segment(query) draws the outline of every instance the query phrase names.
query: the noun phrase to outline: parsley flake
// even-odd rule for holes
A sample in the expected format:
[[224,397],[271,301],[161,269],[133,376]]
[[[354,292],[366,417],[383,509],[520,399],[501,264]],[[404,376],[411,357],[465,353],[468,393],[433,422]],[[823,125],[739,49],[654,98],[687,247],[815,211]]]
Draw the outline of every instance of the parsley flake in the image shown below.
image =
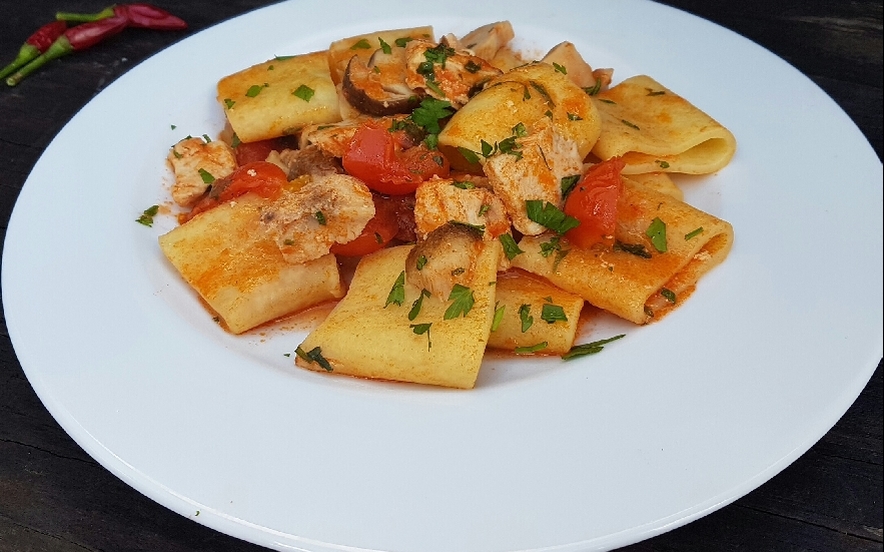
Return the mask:
[[645,233],[657,251],[664,254],[667,250],[666,225],[660,218],[655,217],[649,226]]
[[472,308],[475,302],[474,296],[471,289],[459,284],[455,284],[448,298],[452,303],[446,310],[443,317],[446,320],[454,319],[461,315],[465,317]]
[[198,168],[198,172],[202,180],[206,184],[211,184],[215,182],[215,177],[209,172],[202,168]]
[[559,234],[563,234],[579,225],[579,221],[575,218],[564,213],[551,203],[547,201],[537,200],[526,200],[526,209],[528,218],[533,221]]
[[491,331],[496,331],[501,323],[505,312],[505,305],[495,305],[495,309],[491,327]]
[[428,342],[428,350],[431,348],[432,344],[431,345],[430,330],[433,323],[423,323],[419,324],[415,324],[409,325],[415,335],[421,335],[426,334]]
[[322,356],[320,347],[316,347],[308,352],[304,351],[301,346],[298,346],[295,351],[296,355],[309,363],[317,363],[320,367],[329,372],[333,371],[331,364]]
[[629,244],[617,241],[614,245],[614,250],[617,250],[625,252],[644,258],[648,259],[652,257],[652,255],[643,244]]
[[691,240],[693,238],[703,233],[704,230],[702,226],[695,229],[688,233],[684,236],[685,241]]
[[421,310],[424,297],[428,297],[431,295],[429,291],[425,289],[423,289],[417,299],[413,303],[411,308],[408,314],[409,321],[413,321],[417,317]]
[[516,347],[514,351],[517,354],[532,354],[540,351],[548,347],[548,342],[544,341],[530,346]]
[[519,308],[518,312],[521,324],[521,332],[524,333],[532,326],[534,321],[533,316],[530,315],[530,305],[526,304],[522,304]]
[[260,93],[267,84],[262,85],[252,85],[247,91],[245,95],[249,97],[253,98],[260,94]]
[[350,49],[352,50],[367,49],[371,49],[371,45],[368,40],[363,38],[352,45]]
[[136,219],[136,222],[149,227],[152,227],[153,223],[153,217],[158,213],[159,207],[158,205],[154,205],[144,210],[138,219]]
[[560,182],[560,187],[562,192],[562,196],[566,197],[574,187],[581,179],[581,175],[577,174],[563,177]]
[[404,287],[405,279],[405,271],[402,271],[397,278],[389,293],[384,306],[386,308],[389,304],[394,303],[399,306],[401,306],[405,298],[405,291]]
[[561,306],[549,303],[545,303],[542,308],[541,319],[545,321],[549,324],[552,324],[559,321],[567,321],[568,319],[563,307]]
[[504,253],[508,260],[511,260],[525,251],[522,251],[510,233],[504,233],[499,236],[499,240],[502,246]]
[[297,97],[307,102],[311,100],[315,93],[313,89],[303,84],[301,84],[292,94]]
[[604,346],[625,336],[625,334],[620,334],[613,337],[596,341],[590,343],[574,346],[566,353],[560,356],[562,359],[567,360],[597,353],[603,350]]

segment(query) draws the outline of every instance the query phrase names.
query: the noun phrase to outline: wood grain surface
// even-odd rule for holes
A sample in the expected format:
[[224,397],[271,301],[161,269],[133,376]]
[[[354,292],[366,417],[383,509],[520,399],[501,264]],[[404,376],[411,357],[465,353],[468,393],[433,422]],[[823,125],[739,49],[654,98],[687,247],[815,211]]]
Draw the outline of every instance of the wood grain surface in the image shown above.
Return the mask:
[[[262,548],[219,533],[172,512],[136,492],[97,463],[67,436],[39,401],[18,364],[3,318],[0,327],[0,552],[68,552],[171,551],[256,552]],[[632,552],[695,551],[882,551],[882,376],[880,363],[869,383],[845,416],[811,449],[775,478],[736,502],[686,526],[623,549]],[[865,134],[880,159],[882,151],[882,1],[833,2],[829,0],[781,1],[672,0],[663,2],[728,27],[769,49],[802,71],[834,98]],[[115,79],[152,54],[208,26],[270,3],[262,0],[209,1],[156,2],[188,21],[191,29],[181,32],[145,31],[120,35],[94,48],[53,63],[15,88],[0,87],[0,231],[4,235],[15,200],[28,174],[53,137],[78,110]],[[105,6],[81,0],[16,2],[1,0],[0,9],[0,57],[5,62],[32,31],[53,17],[57,10],[92,12]],[[765,84],[746,82],[747,92]]]

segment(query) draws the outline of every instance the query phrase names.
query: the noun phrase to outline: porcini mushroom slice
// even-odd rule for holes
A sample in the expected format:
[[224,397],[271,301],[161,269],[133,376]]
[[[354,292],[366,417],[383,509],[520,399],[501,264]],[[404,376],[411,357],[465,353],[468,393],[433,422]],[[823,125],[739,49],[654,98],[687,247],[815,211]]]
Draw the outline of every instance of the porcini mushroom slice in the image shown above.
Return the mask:
[[347,66],[342,81],[342,92],[347,101],[356,109],[365,114],[378,117],[410,112],[419,105],[419,97],[405,82],[405,67],[404,48],[393,48],[390,54],[378,49],[366,64],[357,56],[353,56]]

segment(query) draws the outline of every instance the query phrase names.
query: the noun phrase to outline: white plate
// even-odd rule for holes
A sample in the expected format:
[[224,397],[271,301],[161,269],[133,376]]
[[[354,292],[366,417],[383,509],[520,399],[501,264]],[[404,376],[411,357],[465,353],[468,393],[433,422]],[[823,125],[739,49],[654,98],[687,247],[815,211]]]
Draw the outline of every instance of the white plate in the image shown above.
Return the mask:
[[[199,33],[149,59],[107,88],[64,128],[35,167],[19,197],[8,230],[3,262],[3,297],[10,334],[27,377],[53,416],[90,455],[134,488],[176,512],[231,535],[280,550],[513,551],[584,551],[623,546],[681,525],[730,503],[778,473],[819,439],[854,401],[882,356],[882,165],[856,127],[820,89],[781,59],[729,31],[676,10],[642,1],[509,2],[449,1],[444,9],[423,0],[410,3],[408,13],[394,0],[276,4]],[[734,224],[737,242],[728,260],[703,279],[691,300],[660,323],[640,328],[602,318],[582,340],[602,338],[625,329],[627,336],[598,355],[576,361],[491,359],[484,363],[476,390],[462,392],[332,377],[294,368],[289,356],[305,333],[276,331],[236,338],[221,332],[161,256],[155,239],[174,224],[165,218],[149,229],[133,221],[145,207],[166,199],[164,155],[184,135],[216,134],[223,122],[213,92],[219,77],[276,55],[324,49],[332,40],[361,32],[431,23],[439,33],[459,32],[506,17],[512,21],[522,46],[541,51],[563,40],[573,41],[595,67],[615,67],[615,78],[646,72],[717,118],[735,133],[740,147],[731,165],[717,175],[686,183],[688,200]]]

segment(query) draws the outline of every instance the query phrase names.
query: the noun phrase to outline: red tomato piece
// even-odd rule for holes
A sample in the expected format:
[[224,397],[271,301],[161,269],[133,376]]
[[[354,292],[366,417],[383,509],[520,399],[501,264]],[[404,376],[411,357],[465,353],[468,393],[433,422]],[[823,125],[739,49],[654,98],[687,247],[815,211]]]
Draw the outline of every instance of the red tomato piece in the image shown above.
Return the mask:
[[269,153],[275,149],[275,141],[271,139],[252,142],[242,142],[236,145],[234,150],[237,164],[241,166],[254,162],[266,160]]
[[399,230],[399,222],[397,216],[397,202],[373,194],[373,199],[376,211],[375,216],[368,222],[360,235],[353,240],[344,244],[333,244],[330,249],[332,253],[343,256],[354,257],[366,255],[384,248],[397,234]]
[[249,192],[253,192],[267,199],[273,199],[279,196],[284,185],[288,182],[286,173],[277,165],[264,161],[257,161],[242,166],[233,171],[230,175],[215,181],[207,195],[196,204],[188,215],[188,219],[197,214]]
[[253,162],[266,160],[271,151],[281,151],[287,148],[292,149],[297,148],[297,141],[291,136],[280,137],[252,142],[240,142],[234,148],[237,164],[241,166]]
[[591,167],[570,192],[566,199],[563,210],[565,214],[575,217],[581,224],[565,233],[565,237],[578,247],[588,248],[597,243],[611,240],[615,231],[617,216],[617,205],[622,189],[621,173],[625,164],[620,157],[614,157]]
[[362,125],[355,133],[342,159],[342,164],[346,172],[364,182],[373,191],[389,195],[403,195],[411,193],[424,181],[435,175],[447,178],[451,165],[441,152],[427,148],[424,144],[406,147],[408,141],[403,131],[392,131],[387,127],[374,122],[369,122]]

